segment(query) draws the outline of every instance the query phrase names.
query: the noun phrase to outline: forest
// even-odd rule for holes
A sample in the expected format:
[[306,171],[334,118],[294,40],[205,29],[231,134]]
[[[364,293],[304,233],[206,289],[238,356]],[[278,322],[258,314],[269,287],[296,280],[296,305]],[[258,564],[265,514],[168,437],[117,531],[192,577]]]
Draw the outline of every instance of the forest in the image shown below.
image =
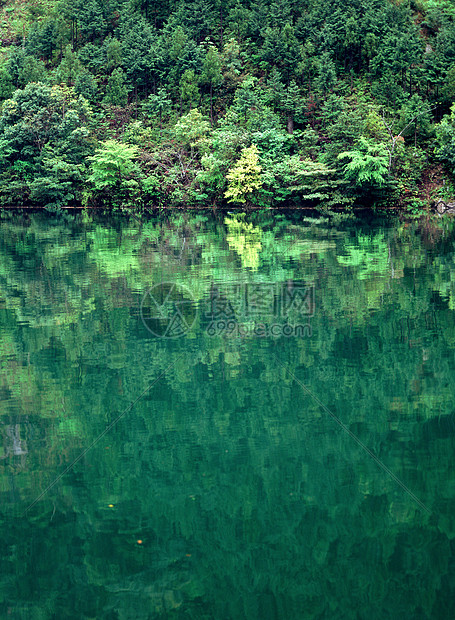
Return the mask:
[[315,208],[325,213],[362,207],[397,208],[412,216],[425,212],[439,199],[450,201],[455,195],[455,4],[450,0],[253,0],[36,0],[6,0],[0,8],[0,101],[0,207],[33,207],[55,212],[67,207],[99,208],[111,212],[145,212],[158,208]]

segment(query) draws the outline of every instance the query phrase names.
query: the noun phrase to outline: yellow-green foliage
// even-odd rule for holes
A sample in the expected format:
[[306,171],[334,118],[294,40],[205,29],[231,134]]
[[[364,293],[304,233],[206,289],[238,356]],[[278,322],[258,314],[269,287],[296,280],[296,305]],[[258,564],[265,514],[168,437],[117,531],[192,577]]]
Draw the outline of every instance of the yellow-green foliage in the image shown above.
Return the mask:
[[239,159],[229,171],[227,175],[228,184],[228,188],[225,195],[229,202],[236,203],[244,203],[253,196],[254,192],[262,187],[261,174],[262,167],[259,164],[259,157],[256,145],[252,145],[251,147],[243,148]]
[[244,221],[244,214],[238,214],[231,218],[225,218],[225,222],[228,231],[227,240],[230,248],[234,249],[240,257],[243,267],[247,267],[253,270],[257,269],[259,265],[259,255],[262,249],[262,245],[261,241],[262,235],[261,229],[250,223]]
[[177,139],[185,145],[189,145],[191,148],[196,147],[203,143],[211,131],[210,124],[204,117],[196,107],[187,114],[179,119],[174,128],[174,133]]

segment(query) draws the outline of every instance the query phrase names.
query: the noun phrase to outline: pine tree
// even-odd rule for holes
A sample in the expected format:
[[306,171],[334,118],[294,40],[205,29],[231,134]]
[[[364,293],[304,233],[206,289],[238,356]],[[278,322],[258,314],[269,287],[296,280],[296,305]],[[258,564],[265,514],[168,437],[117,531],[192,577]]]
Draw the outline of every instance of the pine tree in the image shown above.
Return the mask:
[[170,111],[172,106],[172,100],[168,96],[166,89],[162,87],[158,90],[157,94],[153,94],[149,96],[145,105],[144,106],[145,110],[159,116],[160,130],[162,129],[162,117]]
[[117,106],[125,106],[128,100],[128,88],[125,82],[125,75],[121,67],[114,70],[109,78],[106,89],[106,93],[103,102],[109,104]]
[[96,81],[91,73],[87,70],[83,70],[78,75],[75,80],[74,88],[76,93],[81,95],[89,101],[92,102],[95,100],[98,86]]
[[219,52],[213,45],[209,45],[203,64],[203,68],[201,78],[201,83],[209,85],[210,93],[210,116],[212,127],[213,125],[213,89],[219,86],[222,81],[221,66],[221,60]]
[[183,108],[183,104],[187,104],[191,110],[192,105],[196,99],[198,95],[197,79],[193,70],[191,69],[187,69],[182,76],[179,83],[179,89],[181,105],[181,112]]
[[280,109],[282,104],[285,89],[282,80],[281,75],[277,68],[274,66],[271,71],[266,83],[266,91],[265,95],[266,101],[275,111]]
[[324,52],[320,57],[318,64],[318,73],[316,85],[324,96],[335,86],[337,79],[336,69],[335,64],[328,52]]
[[82,65],[76,54],[72,50],[71,46],[67,45],[64,52],[63,58],[57,70],[56,77],[58,83],[64,83],[71,87],[74,83],[77,77],[82,70]]
[[287,130],[289,134],[292,134],[294,130],[294,120],[295,116],[301,108],[301,97],[300,90],[295,82],[296,81],[292,81],[287,88],[285,93],[285,97],[283,103],[282,108],[285,112],[287,117]]

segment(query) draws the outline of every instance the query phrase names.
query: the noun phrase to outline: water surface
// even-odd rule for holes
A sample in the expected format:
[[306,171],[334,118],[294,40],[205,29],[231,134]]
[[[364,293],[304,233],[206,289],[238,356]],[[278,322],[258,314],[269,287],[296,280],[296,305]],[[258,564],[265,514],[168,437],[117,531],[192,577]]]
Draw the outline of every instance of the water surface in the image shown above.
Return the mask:
[[336,230],[323,220],[272,214],[241,217],[165,216],[145,222],[37,217],[0,221],[0,618],[49,619],[333,619],[452,619],[455,612],[455,470],[454,466],[455,232],[451,223],[421,226],[396,222],[359,222]]

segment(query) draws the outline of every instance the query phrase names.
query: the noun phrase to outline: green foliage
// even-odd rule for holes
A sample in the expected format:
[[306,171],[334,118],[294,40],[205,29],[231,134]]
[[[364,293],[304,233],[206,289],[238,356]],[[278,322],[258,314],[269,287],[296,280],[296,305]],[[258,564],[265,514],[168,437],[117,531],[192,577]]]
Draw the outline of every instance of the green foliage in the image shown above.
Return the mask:
[[146,112],[152,115],[158,115],[160,122],[160,128],[162,125],[162,118],[169,113],[172,107],[172,101],[169,97],[165,88],[160,88],[156,94],[150,94],[146,102],[143,107]]
[[217,49],[213,45],[209,45],[203,62],[202,71],[200,79],[201,84],[209,85],[210,93],[210,115],[212,126],[214,121],[213,108],[213,89],[218,87],[222,83],[221,62],[221,57]]
[[13,93],[15,89],[12,78],[4,66],[0,67],[0,100],[4,100],[10,98]]
[[128,88],[125,81],[125,74],[121,68],[115,68],[109,78],[106,88],[106,93],[103,102],[109,104],[117,106],[126,106],[128,99]]
[[[132,83],[140,87],[146,88],[150,78],[150,73],[153,68],[151,53],[151,49],[155,48],[155,34],[149,23],[140,15],[132,15],[125,18],[122,30],[122,44],[121,53],[122,65],[126,73],[127,79]],[[116,53],[115,57],[117,63],[120,59],[120,54]]]
[[36,82],[45,79],[45,68],[44,63],[38,60],[31,55],[27,54],[23,47],[9,49],[4,68],[5,74],[10,79],[15,88],[21,89],[31,82]]
[[60,158],[56,158],[50,159],[44,158],[41,170],[33,179],[30,183],[30,200],[36,204],[44,207],[49,210],[57,210],[81,200],[82,184],[83,177],[81,173],[81,166],[66,161]]
[[453,172],[455,172],[455,106],[453,104],[450,115],[445,115],[439,124],[435,127],[436,139],[435,154],[440,159],[447,162],[450,166]]
[[[300,153],[303,160],[321,161],[331,171],[332,199],[325,190],[319,193],[335,203],[366,197],[381,188],[394,201],[394,187],[406,188],[411,178],[411,160],[399,163],[396,156],[400,137],[413,142],[415,153],[425,150],[427,167],[434,166],[433,153],[450,163],[450,126],[440,118],[449,111],[454,92],[455,27],[450,2],[425,1],[420,3],[359,1],[298,3],[287,0],[260,1],[188,0],[182,3],[141,0],[126,3],[115,0],[59,0],[57,4],[10,1],[3,9],[3,55],[0,61],[0,101],[14,98],[14,91],[34,82],[70,86],[94,107],[82,143],[118,139],[128,130],[131,140],[142,148],[141,169],[160,181],[169,200],[221,203],[226,188],[219,176],[231,168],[242,149],[256,145],[269,181],[261,197],[265,204],[293,202],[312,191],[291,189],[300,185],[289,181],[285,162]],[[43,162],[33,149],[13,156],[14,144],[9,140],[2,153],[3,160],[28,162],[38,170]],[[412,192],[425,187],[425,174],[417,159]],[[186,117],[195,108],[209,117],[213,131],[209,134],[204,118],[199,131],[195,126],[201,119]],[[389,152],[389,174],[385,182],[381,166],[381,144]],[[14,174],[27,201],[31,195],[17,169]],[[8,174],[4,174],[5,192],[11,194]],[[439,121],[437,140],[432,144],[435,121]],[[131,124],[132,117],[144,126],[144,132]],[[358,152],[349,165],[345,155]],[[184,117],[175,134],[177,115]],[[362,145],[362,138],[369,142],[370,150]],[[74,163],[84,168],[83,158]]]
[[196,183],[203,195],[215,202],[219,196],[223,196],[226,188],[226,175],[228,167],[226,161],[212,153],[203,155],[201,159],[201,169],[198,173],[196,179]]
[[183,105],[189,105],[190,109],[196,99],[198,95],[198,87],[197,85],[198,81],[194,72],[192,69],[187,69],[183,74],[180,80],[179,85],[180,99]]
[[100,191],[124,185],[127,180],[138,174],[139,170],[137,163],[135,162],[138,152],[138,146],[125,144],[112,139],[104,142],[96,149],[94,155],[88,158],[90,162],[90,173],[88,180],[93,184],[95,191]]
[[418,94],[414,94],[402,107],[400,111],[400,129],[404,130],[402,135],[414,135],[414,142],[417,146],[417,136],[422,135],[428,138],[430,132],[431,114],[431,110],[428,102],[424,102]]
[[75,81],[82,70],[82,66],[80,61],[76,54],[72,50],[69,44],[65,49],[64,55],[56,73],[56,79],[57,83],[63,83],[69,86],[74,85]]
[[318,65],[318,73],[316,83],[317,87],[325,97],[329,91],[331,91],[335,85],[337,80],[336,67],[328,52],[324,52],[321,56]]
[[210,123],[206,120],[199,110],[196,108],[190,111],[187,115],[181,117],[174,127],[174,132],[176,139],[184,145],[193,148],[204,143],[211,130]]
[[224,195],[228,202],[243,204],[251,200],[262,185],[261,176],[261,167],[259,163],[259,153],[255,144],[247,148],[243,148],[239,159],[229,171],[227,175],[228,187]]
[[205,84],[211,87],[218,87],[222,80],[221,67],[221,58],[219,52],[213,45],[209,45],[203,62],[202,71],[200,79],[202,84]]
[[227,42],[223,45],[222,60],[223,66],[225,70],[224,77],[233,81],[239,76],[242,66],[240,54],[240,46],[236,38],[231,36]]
[[344,166],[344,172],[346,179],[352,182],[355,187],[366,188],[382,188],[388,183],[388,155],[387,151],[383,145],[373,143],[362,137],[357,143],[355,149],[340,153],[338,157],[341,160],[349,160]]
[[333,178],[334,172],[323,163],[307,159],[303,159],[299,156],[295,155],[277,161],[269,160],[262,173],[263,188],[261,192],[266,202],[268,197],[269,205],[278,206],[282,203],[291,204],[300,204],[305,201],[314,204],[326,201],[336,190],[339,184]]
[[104,46],[106,51],[106,66],[109,71],[118,67],[122,64],[122,46],[119,40],[114,37],[105,40]]
[[97,90],[98,86],[96,80],[90,72],[86,70],[82,70],[78,75],[75,80],[74,89],[76,93],[80,95],[86,99],[90,102],[94,102],[97,96]]

